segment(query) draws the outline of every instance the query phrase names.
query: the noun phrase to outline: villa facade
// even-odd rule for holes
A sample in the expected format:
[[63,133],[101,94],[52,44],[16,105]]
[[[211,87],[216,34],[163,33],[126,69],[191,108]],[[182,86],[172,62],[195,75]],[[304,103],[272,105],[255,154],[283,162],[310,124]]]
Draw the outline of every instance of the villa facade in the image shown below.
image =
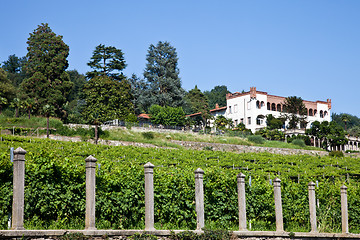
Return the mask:
[[[250,91],[241,93],[238,92],[226,94],[227,105],[225,113],[225,117],[232,119],[235,126],[240,123],[244,123],[246,128],[250,129],[254,132],[262,128],[266,127],[266,116],[270,114],[278,118],[283,114],[283,105],[286,97],[277,96],[268,94],[267,92],[257,91],[255,87],[251,87]],[[321,122],[324,121],[330,121],[331,99],[327,99],[327,101],[303,101],[307,111],[306,121],[308,121],[307,128],[310,128],[312,122],[317,121]]]

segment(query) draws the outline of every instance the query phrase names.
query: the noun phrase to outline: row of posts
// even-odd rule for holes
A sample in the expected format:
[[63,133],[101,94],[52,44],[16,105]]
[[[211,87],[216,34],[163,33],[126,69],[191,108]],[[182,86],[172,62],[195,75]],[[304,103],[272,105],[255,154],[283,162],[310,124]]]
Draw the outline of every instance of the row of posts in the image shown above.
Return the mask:
[[[23,148],[18,148],[14,151],[13,182],[13,195],[12,218],[12,230],[24,230],[24,188],[25,166],[25,156],[26,152]],[[95,230],[95,181],[96,177],[95,172],[97,159],[92,156],[85,158],[86,164],[86,202],[85,229],[90,230]],[[154,196],[153,173],[154,165],[150,163],[144,164],[145,182],[145,230],[150,231],[155,230],[154,225]],[[203,179],[204,171],[199,168],[195,171],[195,197],[197,221],[197,230],[203,229],[205,225],[204,210],[204,202]],[[237,176],[238,201],[239,217],[239,231],[247,231],[246,208],[245,183],[245,175],[240,172]],[[284,231],[281,194],[281,180],[275,177],[274,182],[275,215],[276,217],[276,231],[280,232]],[[311,232],[318,232],[317,228],[316,211],[315,186],[314,182],[308,183],[309,203]],[[341,188],[341,200],[342,232],[348,234],[348,220],[347,197],[347,187],[343,185]]]

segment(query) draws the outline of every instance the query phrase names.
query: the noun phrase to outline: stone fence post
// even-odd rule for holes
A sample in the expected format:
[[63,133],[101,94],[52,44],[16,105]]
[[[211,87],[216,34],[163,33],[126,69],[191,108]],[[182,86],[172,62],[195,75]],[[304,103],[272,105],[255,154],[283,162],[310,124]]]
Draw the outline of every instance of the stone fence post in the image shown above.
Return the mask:
[[198,168],[194,173],[195,173],[195,201],[196,205],[197,223],[197,230],[200,230],[205,227],[204,222],[204,201],[203,182],[203,176],[204,172],[202,169]]
[[12,217],[12,225],[11,230],[24,230],[24,187],[25,179],[24,181],[25,175],[25,157],[26,151],[19,147],[14,151],[13,168],[13,194]]
[[279,178],[275,178],[274,181],[274,194],[275,206],[276,224],[276,231],[284,231],[283,222],[283,214],[282,207],[281,188],[281,181]]
[[96,189],[95,191],[96,185],[96,177],[95,173],[96,169],[96,163],[97,159],[90,155],[90,156],[85,159],[86,164],[85,169],[86,167],[86,204],[85,225],[85,229],[88,230],[94,230],[96,229],[95,224],[95,199]]
[[247,230],[246,208],[246,204],[245,187],[245,176],[243,173],[239,173],[237,176],[237,180],[238,196],[238,200],[239,220],[239,231],[242,231]]
[[342,187],[341,185],[341,206],[342,224],[342,233],[349,233],[348,226],[348,211],[347,194],[347,188],[344,184]]
[[149,162],[148,163],[144,165],[145,181],[145,230],[147,231],[151,231],[155,230],[154,225],[154,194],[153,177],[153,173],[154,165]]
[[308,185],[309,201],[310,218],[311,232],[317,232],[317,224],[316,211],[316,207],[315,190],[315,184],[314,182],[310,182]]

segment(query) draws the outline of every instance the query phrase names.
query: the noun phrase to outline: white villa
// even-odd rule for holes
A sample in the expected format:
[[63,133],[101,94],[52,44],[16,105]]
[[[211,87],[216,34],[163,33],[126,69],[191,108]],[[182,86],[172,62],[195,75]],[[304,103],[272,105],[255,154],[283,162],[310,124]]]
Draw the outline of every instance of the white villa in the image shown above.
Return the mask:
[[[250,91],[241,93],[237,92],[227,94],[226,98],[227,100],[227,107],[220,107],[217,105],[215,109],[210,110],[210,113],[215,117],[219,115],[222,115],[233,120],[235,126],[240,123],[244,123],[246,128],[254,132],[262,128],[266,127],[266,116],[271,114],[275,117],[280,117],[283,110],[283,104],[286,97],[277,96],[268,94],[267,92],[257,91],[255,87],[251,87]],[[307,116],[306,120],[308,123],[306,128],[310,128],[312,122],[317,121],[321,122],[324,121],[331,121],[330,116],[331,100],[327,98],[327,101],[303,101],[307,110]],[[190,118],[201,113],[190,114]]]

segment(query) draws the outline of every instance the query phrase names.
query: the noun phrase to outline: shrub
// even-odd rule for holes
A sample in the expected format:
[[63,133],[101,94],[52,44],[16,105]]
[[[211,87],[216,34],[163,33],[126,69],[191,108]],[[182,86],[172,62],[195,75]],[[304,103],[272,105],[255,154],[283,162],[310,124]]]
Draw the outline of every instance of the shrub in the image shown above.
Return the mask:
[[342,151],[331,151],[329,154],[330,157],[344,157],[344,155]]
[[154,139],[154,132],[143,132],[141,133],[144,138],[147,139]]
[[294,139],[291,143],[294,145],[302,147],[305,147],[306,146],[304,140],[300,139]]
[[258,135],[251,135],[247,137],[248,140],[257,144],[263,144],[265,142],[264,138]]

